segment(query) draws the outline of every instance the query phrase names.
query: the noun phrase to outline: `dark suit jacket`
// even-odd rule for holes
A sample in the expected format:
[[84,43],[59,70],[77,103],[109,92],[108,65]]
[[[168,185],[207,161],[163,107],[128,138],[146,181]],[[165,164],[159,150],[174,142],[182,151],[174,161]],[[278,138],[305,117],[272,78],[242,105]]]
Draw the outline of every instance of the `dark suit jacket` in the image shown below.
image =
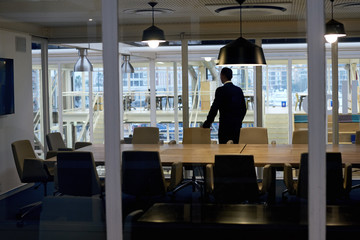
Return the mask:
[[243,92],[241,88],[236,86],[231,82],[229,82],[218,88],[217,88],[214,101],[209,112],[206,120],[203,125],[204,128],[209,128],[213,122],[219,109],[220,114],[219,135],[219,143],[225,143],[229,140],[233,140],[237,144],[239,140],[240,129],[246,112],[246,106],[244,97]]

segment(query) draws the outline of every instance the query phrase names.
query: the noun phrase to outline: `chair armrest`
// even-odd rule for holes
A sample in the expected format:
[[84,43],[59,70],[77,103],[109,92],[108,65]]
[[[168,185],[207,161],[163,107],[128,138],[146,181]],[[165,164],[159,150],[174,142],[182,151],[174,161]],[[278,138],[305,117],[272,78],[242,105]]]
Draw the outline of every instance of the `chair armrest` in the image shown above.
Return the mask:
[[292,168],[291,164],[285,163],[284,166],[284,182],[289,192],[293,192],[295,191],[294,187],[294,183],[293,176]]
[[48,151],[46,155],[46,159],[49,159],[53,157],[57,156],[58,151],[54,151],[50,150],[52,151]]
[[213,168],[213,164],[207,164],[206,167],[206,173],[205,184],[206,192],[208,193],[212,193],[214,189],[214,177]]
[[352,187],[352,165],[350,163],[346,163],[344,169],[344,188],[347,194],[348,193],[351,191]]
[[77,149],[92,145],[92,143],[88,142],[76,142],[74,148]]
[[174,190],[181,182],[183,179],[183,164],[180,162],[176,162],[178,163],[173,163],[171,168],[171,172],[170,185],[169,185],[167,190],[170,191]]
[[262,186],[260,190],[260,194],[264,194],[269,191],[272,179],[272,175],[271,166],[272,165],[268,164],[264,166],[263,171],[263,175]]
[[41,182],[48,181],[49,177],[50,177],[48,172],[44,163],[44,160],[35,158],[30,158],[28,159],[24,159],[23,171],[21,180],[24,182]]
[[57,152],[58,151],[72,151],[75,149],[69,148],[58,148]]

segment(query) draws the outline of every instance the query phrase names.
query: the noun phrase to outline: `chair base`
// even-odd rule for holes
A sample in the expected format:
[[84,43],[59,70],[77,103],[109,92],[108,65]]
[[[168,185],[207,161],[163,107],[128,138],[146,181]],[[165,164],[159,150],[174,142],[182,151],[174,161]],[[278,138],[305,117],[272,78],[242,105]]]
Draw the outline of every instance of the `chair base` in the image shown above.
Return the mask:
[[34,211],[42,207],[42,202],[36,202],[31,204],[30,204],[23,207],[19,209],[19,211],[16,215],[16,219],[18,220],[17,225],[18,227],[22,227],[24,224],[24,218],[28,215],[32,213]]

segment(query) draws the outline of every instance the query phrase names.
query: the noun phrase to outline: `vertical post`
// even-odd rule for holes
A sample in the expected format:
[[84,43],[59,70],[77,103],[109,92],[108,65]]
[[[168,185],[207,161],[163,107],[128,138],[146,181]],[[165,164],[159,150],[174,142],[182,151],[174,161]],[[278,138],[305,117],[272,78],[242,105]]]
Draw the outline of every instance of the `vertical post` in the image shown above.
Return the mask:
[[62,133],[63,133],[63,108],[62,85],[62,80],[63,76],[61,66],[61,64],[58,64],[58,120],[59,132]]
[[308,53],[308,75],[309,97],[308,101],[309,117],[309,180],[309,199],[308,214],[309,240],[326,240],[326,181],[325,174],[326,164],[325,160],[326,146],[326,131],[325,127],[326,121],[326,107],[325,68],[325,53],[324,30],[325,26],[324,17],[324,1],[320,0],[316,1],[307,1],[307,31]]
[[338,118],[339,112],[338,114],[339,109],[338,96],[338,43],[337,41],[331,44],[332,68],[332,143],[335,144],[339,144],[339,127]]
[[[155,74],[155,60],[151,58],[149,67],[150,71],[150,124],[152,127],[156,127],[156,93]],[[161,101],[163,100],[161,99],[160,99]]]
[[181,35],[182,63],[182,100],[183,120],[183,129],[189,127],[189,95],[188,72],[188,42],[184,37],[184,33],[182,33]]
[[[263,127],[263,112],[262,85],[262,67],[260,66],[256,67],[255,68],[255,82],[254,87],[255,87],[254,91],[255,95],[254,97],[255,103],[255,108],[254,112],[255,118],[255,126],[259,127]],[[256,39],[255,41],[256,45],[260,46],[260,48],[262,44],[262,40],[260,39]]]
[[288,95],[288,116],[289,126],[288,143],[291,144],[292,142],[293,124],[293,113],[292,106],[293,108],[292,95],[292,60],[290,59],[288,59],[287,73],[287,77]]
[[94,113],[93,115],[94,110],[93,105],[93,86],[92,71],[88,71],[89,90],[89,130],[90,142],[93,142],[93,131],[94,131],[93,126],[94,120],[93,122]]
[[43,133],[44,153],[46,157],[47,151],[47,143],[45,139],[45,137],[49,132],[50,134],[50,127],[49,106],[49,94],[48,63],[48,41],[46,40],[42,40],[41,43],[41,52],[42,74],[42,99],[43,113],[42,117]]
[[174,121],[175,125],[174,134],[175,140],[178,144],[179,142],[179,128],[178,111],[178,86],[177,69],[177,63],[175,62],[173,62],[174,86],[174,107]]
[[[126,72],[125,74],[121,71],[119,71],[119,86],[120,104],[120,139],[124,139],[124,123],[123,119],[124,115],[124,110],[123,93],[123,80],[124,74],[126,77]],[[122,58],[120,53],[119,55],[119,69],[121,69],[122,63]]]
[[105,139],[105,147],[106,181],[106,212],[107,234],[107,240],[122,240],[122,209],[121,186],[120,169],[121,156],[120,133],[120,112],[119,71],[119,61],[118,56],[119,52],[118,45],[118,0],[102,1],[102,31],[103,51],[104,73],[104,87]]

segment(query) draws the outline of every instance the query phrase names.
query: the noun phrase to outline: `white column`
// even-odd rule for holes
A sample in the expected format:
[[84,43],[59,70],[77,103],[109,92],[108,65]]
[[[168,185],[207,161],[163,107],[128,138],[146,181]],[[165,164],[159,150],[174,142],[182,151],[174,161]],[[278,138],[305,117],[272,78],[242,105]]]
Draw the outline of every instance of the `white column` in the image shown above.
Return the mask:
[[292,106],[293,108],[292,95],[292,60],[290,59],[288,59],[287,74],[287,78],[288,96],[288,116],[289,126],[288,143],[290,144],[292,143],[293,125],[293,111]]
[[[127,75],[125,72],[125,75],[120,69],[119,73],[119,86],[120,110],[120,139],[124,139],[124,120],[123,122],[124,116],[124,111],[123,94],[123,77]],[[122,57],[120,53],[119,56],[119,70],[120,68],[121,70],[122,62]]]
[[178,144],[179,142],[179,128],[178,111],[178,86],[177,69],[177,63],[175,62],[173,62],[174,86],[174,126],[175,124],[174,133],[175,140]]
[[43,114],[42,116],[43,134],[44,153],[46,157],[46,155],[48,150],[47,145],[47,141],[46,143],[45,137],[49,132],[50,134],[50,127],[49,106],[49,89],[48,68],[48,41],[46,40],[42,40],[41,43],[41,52],[42,74],[42,100]]
[[107,240],[122,240],[122,219],[121,177],[120,179],[121,167],[120,122],[121,117],[120,114],[119,68],[119,61],[118,56],[119,52],[118,45],[118,0],[102,1],[102,30],[103,52],[104,74],[104,87],[105,139],[106,187],[106,214],[107,236]]
[[149,67],[150,73],[150,124],[152,127],[156,127],[156,93],[155,74],[155,60],[151,58]]
[[331,44],[331,48],[332,52],[331,54],[332,58],[332,143],[335,144],[339,144],[339,134],[338,113],[339,109],[338,96],[338,42],[336,41],[337,42]]
[[189,95],[188,72],[188,42],[184,37],[182,34],[181,40],[182,46],[181,44],[182,54],[182,100],[183,120],[183,129],[189,127]]
[[61,64],[58,64],[58,120],[59,132],[63,134],[63,102],[62,91],[62,80],[63,76],[61,66]]
[[[262,95],[263,97],[262,90],[262,68],[263,67],[259,66],[255,68],[255,74],[254,81],[255,79],[254,88],[254,99],[255,103],[254,116],[254,120],[255,122],[254,126],[258,127],[262,127],[264,126],[263,119],[263,102]],[[257,38],[255,43],[259,46],[263,45],[262,44],[262,40]]]
[[326,115],[325,68],[325,52],[324,29],[325,25],[324,18],[324,0],[318,0],[316,1],[307,1],[307,31],[308,53],[308,88],[309,97],[308,101],[309,117],[309,188],[308,200],[309,198],[308,214],[309,240],[326,240],[326,179],[325,172],[326,166],[325,162],[326,144]]
[[93,115],[94,110],[93,105],[93,86],[92,71],[88,71],[89,90],[89,130],[90,142],[93,142],[93,130],[94,132],[93,125],[94,120],[93,122],[94,113]]

